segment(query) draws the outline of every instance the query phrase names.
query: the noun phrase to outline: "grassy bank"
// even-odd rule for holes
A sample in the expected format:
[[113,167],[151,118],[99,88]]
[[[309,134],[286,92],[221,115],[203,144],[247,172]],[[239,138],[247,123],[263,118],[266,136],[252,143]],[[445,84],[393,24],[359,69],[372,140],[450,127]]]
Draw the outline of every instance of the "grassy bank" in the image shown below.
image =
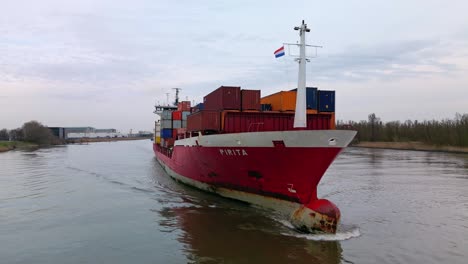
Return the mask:
[[431,151],[445,152],[464,153],[468,153],[468,147],[445,146],[433,145],[428,144],[421,142],[371,142],[365,141],[361,142],[351,145],[357,147],[374,148],[389,149],[408,150]]
[[31,149],[36,148],[39,146],[36,144],[27,142],[17,141],[0,141],[0,152],[4,152],[15,149]]

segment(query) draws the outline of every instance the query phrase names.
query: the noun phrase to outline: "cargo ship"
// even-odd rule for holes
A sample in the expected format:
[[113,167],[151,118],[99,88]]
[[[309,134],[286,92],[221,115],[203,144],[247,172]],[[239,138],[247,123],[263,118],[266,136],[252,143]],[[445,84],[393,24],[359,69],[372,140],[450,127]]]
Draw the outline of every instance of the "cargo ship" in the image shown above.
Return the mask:
[[192,107],[189,101],[179,102],[177,95],[174,105],[157,105],[154,112],[160,117],[155,123],[155,136],[153,147],[157,160],[171,177],[185,184],[226,197],[273,209],[285,215],[299,231],[335,233],[339,223],[340,211],[331,201],[317,198],[317,186],[329,166],[342,150],[351,142],[355,135],[355,131],[335,129],[335,92],[306,86],[306,54],[305,33],[310,31],[303,21],[301,26],[294,28],[299,31],[300,41],[298,45],[300,49],[298,87],[261,97],[261,90],[249,90],[236,86],[222,86],[205,96],[204,102]]

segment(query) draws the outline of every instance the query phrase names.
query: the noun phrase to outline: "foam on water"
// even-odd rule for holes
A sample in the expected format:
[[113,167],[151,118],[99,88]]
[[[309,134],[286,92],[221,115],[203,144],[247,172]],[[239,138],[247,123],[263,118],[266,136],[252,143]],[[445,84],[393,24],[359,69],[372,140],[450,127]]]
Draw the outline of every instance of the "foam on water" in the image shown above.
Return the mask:
[[338,230],[337,233],[333,234],[310,234],[298,233],[298,232],[294,230],[294,226],[288,221],[284,220],[277,220],[282,224],[290,229],[292,229],[291,232],[282,232],[281,234],[283,235],[296,237],[300,238],[304,238],[308,240],[319,241],[342,241],[357,237],[361,235],[358,227],[353,227],[347,230]]

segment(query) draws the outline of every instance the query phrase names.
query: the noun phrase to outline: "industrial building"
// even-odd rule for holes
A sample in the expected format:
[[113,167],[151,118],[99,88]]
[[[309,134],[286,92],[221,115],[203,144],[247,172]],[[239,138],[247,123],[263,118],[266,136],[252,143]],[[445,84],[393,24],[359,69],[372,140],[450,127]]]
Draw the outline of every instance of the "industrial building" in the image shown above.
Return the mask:
[[53,134],[59,138],[62,139],[86,138],[107,138],[126,137],[115,129],[98,129],[91,127],[49,127]]

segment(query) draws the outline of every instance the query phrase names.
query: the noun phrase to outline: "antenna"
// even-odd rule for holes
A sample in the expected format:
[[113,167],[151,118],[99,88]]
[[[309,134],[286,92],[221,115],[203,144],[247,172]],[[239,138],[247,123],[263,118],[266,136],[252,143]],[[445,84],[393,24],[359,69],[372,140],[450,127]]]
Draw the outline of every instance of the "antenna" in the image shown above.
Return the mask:
[[177,105],[179,102],[179,91],[183,89],[181,88],[171,88],[175,90],[176,90],[175,101],[174,105],[178,106]]
[[169,104],[169,97],[170,93],[164,93],[166,94],[167,101],[166,102],[168,106]]

